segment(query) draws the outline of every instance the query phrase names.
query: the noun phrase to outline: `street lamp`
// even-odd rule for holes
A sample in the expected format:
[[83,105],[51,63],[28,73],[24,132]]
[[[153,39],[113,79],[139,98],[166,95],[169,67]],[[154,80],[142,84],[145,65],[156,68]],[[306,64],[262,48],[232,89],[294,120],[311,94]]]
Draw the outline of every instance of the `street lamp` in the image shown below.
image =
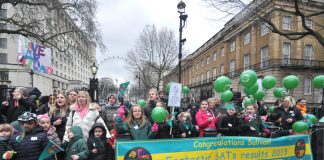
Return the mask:
[[90,94],[92,101],[98,103],[98,79],[95,77],[97,72],[98,68],[95,63],[95,61],[92,66],[90,66],[91,71],[93,75],[93,78],[90,78]]
[[179,83],[181,83],[181,67],[182,51],[182,45],[185,43],[186,39],[182,39],[182,31],[185,26],[186,22],[186,20],[188,17],[187,13],[186,15],[185,13],[185,9],[186,5],[182,0],[178,3],[177,7],[178,9],[178,13],[180,13],[179,19],[180,19],[179,36],[179,53],[178,57],[179,61],[178,65],[179,73]]

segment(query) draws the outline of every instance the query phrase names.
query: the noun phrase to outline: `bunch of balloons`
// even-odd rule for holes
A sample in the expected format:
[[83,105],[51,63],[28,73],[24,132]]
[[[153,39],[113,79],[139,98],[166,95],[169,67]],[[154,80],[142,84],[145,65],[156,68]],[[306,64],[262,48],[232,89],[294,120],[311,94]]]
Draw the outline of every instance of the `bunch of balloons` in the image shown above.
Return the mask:
[[233,97],[233,93],[230,89],[231,87],[231,83],[232,83],[230,79],[227,77],[225,76],[221,76],[217,78],[214,83],[214,90],[217,92],[221,93],[221,99],[225,102],[226,102],[230,101]]

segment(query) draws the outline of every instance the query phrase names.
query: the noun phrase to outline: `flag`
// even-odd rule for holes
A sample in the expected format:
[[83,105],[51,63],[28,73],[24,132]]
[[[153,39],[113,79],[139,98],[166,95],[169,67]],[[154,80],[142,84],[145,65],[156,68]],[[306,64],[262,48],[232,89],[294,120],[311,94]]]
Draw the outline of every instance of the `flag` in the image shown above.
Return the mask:
[[121,83],[119,87],[119,94],[117,95],[123,95],[127,88],[130,82],[129,81],[127,82]]
[[50,157],[55,154],[61,151],[63,151],[63,149],[61,148],[51,140],[50,139],[47,145],[43,151],[38,159],[39,160],[43,160]]

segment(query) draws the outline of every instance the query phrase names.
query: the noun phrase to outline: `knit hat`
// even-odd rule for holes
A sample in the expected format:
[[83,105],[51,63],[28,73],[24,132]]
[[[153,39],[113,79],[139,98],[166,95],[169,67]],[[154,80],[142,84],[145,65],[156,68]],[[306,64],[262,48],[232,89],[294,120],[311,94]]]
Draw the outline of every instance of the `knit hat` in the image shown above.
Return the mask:
[[31,120],[37,121],[37,117],[36,114],[29,112],[25,112],[24,114],[18,117],[18,121],[20,122],[24,122],[33,121]]
[[43,119],[50,119],[47,113],[40,115],[37,116],[38,121],[42,120]]
[[231,103],[227,103],[224,107],[224,109],[227,109],[236,110],[236,109],[235,105]]

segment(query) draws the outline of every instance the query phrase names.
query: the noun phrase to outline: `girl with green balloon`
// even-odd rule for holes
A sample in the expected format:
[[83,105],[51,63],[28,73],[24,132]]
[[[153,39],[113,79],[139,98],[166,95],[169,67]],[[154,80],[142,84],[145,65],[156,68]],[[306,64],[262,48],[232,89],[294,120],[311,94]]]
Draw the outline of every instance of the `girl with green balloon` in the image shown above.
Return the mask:
[[157,133],[158,130],[156,125],[152,126],[151,124],[146,118],[144,114],[143,108],[137,105],[135,105],[131,107],[131,108],[127,118],[123,124],[122,119],[123,118],[119,116],[115,118],[116,130],[118,134],[126,133],[130,133],[132,141],[133,140],[142,140],[154,138]]

